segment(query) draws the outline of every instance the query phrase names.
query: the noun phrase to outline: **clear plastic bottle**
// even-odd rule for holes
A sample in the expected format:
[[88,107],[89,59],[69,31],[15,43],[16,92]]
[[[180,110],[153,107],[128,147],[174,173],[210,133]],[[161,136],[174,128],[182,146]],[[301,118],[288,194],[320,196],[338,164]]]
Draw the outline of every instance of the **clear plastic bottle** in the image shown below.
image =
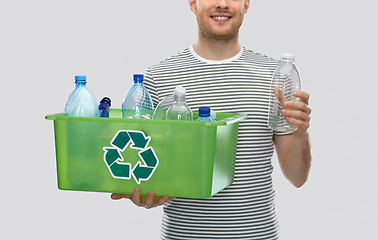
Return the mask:
[[167,110],[166,115],[166,120],[170,120],[189,121],[193,121],[193,114],[191,110],[186,103],[185,99],[186,89],[181,86],[176,86],[175,90],[173,95],[174,101],[173,105]]
[[130,119],[150,119],[152,118],[151,114],[154,109],[152,100],[150,95],[146,88],[143,85],[143,80],[144,76],[141,74],[134,74],[133,76],[134,84],[129,90],[126,95],[123,101],[122,108],[122,117]]
[[196,121],[210,122],[214,120],[211,118],[211,114],[210,109],[209,107],[200,107],[199,110],[198,116],[199,116]]
[[99,117],[108,118],[109,118],[109,109],[111,105],[111,100],[109,99],[111,98],[105,97],[100,101],[99,107],[98,105],[99,111]]
[[282,113],[282,105],[284,101],[298,101],[299,99],[293,96],[293,92],[301,90],[301,85],[299,73],[294,63],[295,55],[291,54],[281,54],[281,65],[277,69],[274,74],[270,90],[269,113],[268,122],[268,126],[272,129],[279,131],[296,130],[296,127],[288,123],[285,117]]
[[214,110],[210,110],[210,116],[212,120],[212,121],[216,121],[216,112]]
[[163,100],[159,102],[160,103],[156,106],[152,119],[157,120],[166,120],[166,113],[167,111],[173,104],[174,103],[173,94],[171,95],[169,95],[163,98]]
[[86,86],[86,76],[75,76],[76,87],[69,96],[69,97],[66,103],[65,110],[65,116],[91,117],[99,117],[99,111],[96,99]]

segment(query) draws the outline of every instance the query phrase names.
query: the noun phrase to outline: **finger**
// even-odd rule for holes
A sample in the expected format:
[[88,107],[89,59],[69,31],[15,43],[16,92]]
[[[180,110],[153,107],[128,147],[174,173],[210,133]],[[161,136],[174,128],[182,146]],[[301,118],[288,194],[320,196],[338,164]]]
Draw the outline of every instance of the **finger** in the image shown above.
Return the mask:
[[310,97],[308,93],[303,91],[296,91],[292,94],[296,97],[300,98],[300,102],[301,101],[308,105],[309,103],[309,97]]
[[293,110],[287,109],[283,109],[282,112],[283,115],[290,118],[294,118],[301,121],[309,122],[311,118],[308,113],[307,113],[303,111]]
[[142,203],[140,195],[140,190],[139,188],[135,188],[132,195],[130,199],[135,205],[140,206],[141,206],[141,201]]
[[280,89],[276,88],[275,90],[274,88],[274,92],[276,97],[279,101],[281,104],[282,107],[283,105],[283,104],[286,100],[283,93]]
[[284,104],[284,108],[285,106],[286,110],[300,110],[306,114],[309,115],[311,114],[311,110],[306,103],[299,101],[287,101]]
[[123,198],[127,198],[129,199],[131,198],[131,194],[122,194],[114,193],[112,194],[111,195],[111,199],[115,200],[119,200]]
[[153,191],[150,191],[147,195],[147,196],[144,203],[144,207],[148,209],[152,208],[153,206],[153,205],[155,194]]
[[168,201],[169,197],[165,196],[161,197],[156,203],[156,206],[160,206],[164,204],[164,203]]
[[287,121],[291,124],[305,131],[310,127],[310,125],[309,121],[303,121],[293,118],[289,116],[290,117],[286,117]]

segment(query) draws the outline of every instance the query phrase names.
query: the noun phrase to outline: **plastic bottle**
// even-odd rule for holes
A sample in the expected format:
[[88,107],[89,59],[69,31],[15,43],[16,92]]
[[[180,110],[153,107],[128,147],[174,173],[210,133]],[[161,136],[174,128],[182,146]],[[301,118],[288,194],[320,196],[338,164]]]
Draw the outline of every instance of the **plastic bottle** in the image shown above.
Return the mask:
[[75,76],[76,87],[69,96],[69,97],[66,103],[65,110],[65,116],[91,117],[99,117],[99,112],[97,102],[92,94],[86,86],[86,76]]
[[174,103],[173,94],[165,97],[164,97],[162,101],[161,100],[157,106],[156,106],[152,119],[157,120],[166,120],[166,113],[167,111],[173,104]]
[[151,116],[153,109],[153,103],[150,95],[146,88],[143,85],[143,80],[144,76],[141,74],[134,74],[133,76],[134,84],[129,90],[126,95],[123,101],[122,108],[122,117],[130,119],[150,119],[153,117]]
[[282,113],[282,105],[284,101],[298,101],[299,99],[293,96],[293,92],[301,90],[301,85],[299,73],[294,63],[295,55],[291,54],[281,54],[281,65],[277,69],[273,77],[270,92],[269,110],[268,125],[271,129],[278,131],[296,130],[296,127],[288,123],[285,117]]
[[198,117],[199,116],[196,121],[210,122],[213,121],[211,117],[210,108],[208,107],[201,107],[200,106],[199,111]]
[[216,112],[214,110],[210,110],[210,116],[212,120],[212,121],[216,121]]
[[175,90],[173,95],[174,101],[173,105],[167,110],[166,116],[166,120],[170,120],[189,121],[193,121],[193,114],[191,110],[186,103],[185,98],[186,91],[184,90],[186,89],[181,86],[176,86]]
[[109,99],[111,98],[105,97],[100,101],[99,107],[98,105],[99,111],[99,117],[108,118],[109,118],[109,109],[111,105],[111,100]]

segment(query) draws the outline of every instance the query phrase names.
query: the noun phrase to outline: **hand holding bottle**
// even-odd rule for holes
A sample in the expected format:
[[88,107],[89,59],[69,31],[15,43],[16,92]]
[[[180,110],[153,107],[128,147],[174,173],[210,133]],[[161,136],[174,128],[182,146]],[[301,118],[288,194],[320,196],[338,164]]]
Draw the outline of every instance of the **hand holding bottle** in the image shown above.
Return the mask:
[[302,135],[306,132],[310,125],[310,115],[312,111],[308,106],[309,102],[309,93],[302,91],[295,91],[293,94],[294,97],[300,99],[297,101],[287,101],[284,96],[281,90],[277,89],[277,96],[279,100],[283,107],[282,112],[286,119],[288,123],[297,128],[294,133],[298,135]]

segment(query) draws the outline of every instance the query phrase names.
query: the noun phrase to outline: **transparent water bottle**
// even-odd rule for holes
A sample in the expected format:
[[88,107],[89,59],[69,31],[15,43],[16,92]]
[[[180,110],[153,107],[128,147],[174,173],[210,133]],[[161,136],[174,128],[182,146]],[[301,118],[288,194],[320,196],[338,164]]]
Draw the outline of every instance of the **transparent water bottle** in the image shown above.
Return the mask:
[[186,103],[185,98],[186,91],[184,90],[186,89],[181,86],[176,86],[175,90],[173,95],[174,101],[173,105],[167,110],[166,115],[166,120],[170,120],[189,121],[193,121],[193,114],[191,110]]
[[127,93],[123,101],[122,108],[122,117],[130,119],[150,119],[153,117],[151,116],[153,109],[153,103],[150,95],[146,88],[143,85],[143,80],[144,76],[141,74],[134,74],[133,79],[134,83]]
[[210,110],[210,116],[212,120],[212,121],[216,121],[216,112],[214,110]]
[[282,107],[284,101],[297,101],[300,99],[293,96],[293,92],[301,90],[301,85],[299,73],[294,63],[295,55],[291,54],[281,54],[281,65],[279,66],[274,74],[271,85],[270,92],[269,110],[268,125],[271,129],[278,131],[292,131],[296,130],[296,127],[288,123],[285,117],[282,113],[283,105]]
[[211,112],[209,107],[200,107],[199,110],[198,116],[199,116],[196,121],[209,122],[213,121],[212,117],[211,116]]
[[76,87],[69,96],[69,97],[66,103],[65,110],[65,116],[91,117],[99,117],[99,111],[97,103],[93,95],[86,86],[86,76],[75,76]]
[[99,111],[99,117],[108,118],[109,118],[109,109],[111,105],[111,100],[109,99],[111,98],[105,97],[100,101],[99,107],[98,105]]

